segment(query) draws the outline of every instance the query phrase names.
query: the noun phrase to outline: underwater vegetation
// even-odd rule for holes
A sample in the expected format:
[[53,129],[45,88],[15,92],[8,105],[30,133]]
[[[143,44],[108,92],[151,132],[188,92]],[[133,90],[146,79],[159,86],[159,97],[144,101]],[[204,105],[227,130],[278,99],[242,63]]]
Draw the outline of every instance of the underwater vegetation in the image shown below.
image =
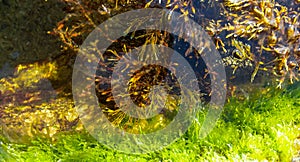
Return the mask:
[[24,64],[18,65],[15,70],[14,77],[4,78],[0,78],[0,115],[1,119],[0,124],[2,133],[6,138],[12,142],[17,142],[26,143],[30,142],[30,139],[36,136],[52,138],[52,136],[59,132],[69,130],[73,130],[73,127],[79,128],[78,121],[79,120],[78,115],[73,108],[73,104],[72,100],[66,97],[60,97],[56,90],[53,87],[50,81],[57,79],[57,66],[54,62],[37,63],[25,65]]
[[[129,10],[152,7],[166,8],[170,10],[170,15],[175,11],[181,13],[183,17],[187,17],[191,18],[203,26],[212,39],[222,55],[225,66],[233,68],[232,73],[233,75],[238,69],[249,68],[248,71],[253,71],[249,81],[253,82],[258,72],[277,78],[279,89],[287,77],[290,83],[292,83],[299,78],[299,60],[300,54],[299,39],[300,35],[299,30],[299,2],[295,0],[290,2],[286,1],[264,0],[266,1],[246,0],[200,1],[185,0],[185,1],[176,0],[160,1],[152,0],[145,3],[141,1],[86,1],[66,0],[67,7],[66,8],[67,16],[57,24],[57,28],[48,33],[57,34],[69,49],[78,50],[79,45],[83,42],[84,38],[98,25],[114,15],[125,12]],[[150,37],[147,39],[135,41],[136,46],[140,45],[139,41],[154,40]],[[171,37],[169,32],[164,34],[162,30],[162,34]],[[164,45],[171,46],[170,42],[165,42]],[[151,43],[159,44],[159,42],[152,41]],[[154,31],[147,31],[150,35]],[[196,52],[201,53],[201,51]]]
[[[10,161],[33,161],[71,161],[79,159],[83,161],[116,161],[116,160],[129,161],[221,161],[292,161],[292,157],[299,157],[300,142],[293,142],[300,134],[299,126],[300,122],[299,111],[299,106],[300,102],[299,97],[299,82],[285,90],[281,90],[273,88],[266,88],[252,93],[249,99],[242,101],[235,97],[231,98],[229,103],[225,105],[223,113],[214,130],[204,139],[199,138],[199,132],[201,128],[201,122],[206,112],[199,113],[188,131],[179,139],[166,148],[152,153],[138,155],[121,153],[106,148],[86,132],[58,132],[51,140],[36,136],[37,138],[28,142],[28,144],[20,143],[13,143],[1,138],[0,160]],[[48,106],[52,107],[56,106],[65,107],[69,106],[70,102],[60,102],[63,100]]]
[[[295,0],[291,2],[285,1],[266,0],[262,1],[254,0],[233,0],[211,1],[175,0],[159,1],[155,0],[143,1],[111,1],[65,0],[66,5],[65,10],[67,14],[65,18],[57,23],[57,27],[53,31],[49,31],[49,34],[57,35],[65,45],[64,49],[70,49],[78,52],[80,46],[89,33],[98,25],[113,16],[131,10],[145,8],[162,8],[169,9],[168,18],[172,17],[173,12],[180,12],[184,21],[188,18],[192,19],[202,26],[211,38],[222,57],[222,62],[230,72],[227,81],[234,80],[239,84],[246,82],[251,82],[265,80],[272,83],[277,82],[276,87],[281,89],[283,84],[287,82],[292,83],[299,80],[300,46],[300,31],[300,12],[299,1]],[[100,103],[106,105],[116,115],[116,108],[114,104],[114,99],[111,92],[110,81],[109,77],[112,73],[114,64],[124,55],[142,45],[151,45],[158,44],[172,48],[176,50],[186,58],[195,71],[202,96],[201,97],[202,101],[209,101],[211,92],[210,86],[211,80],[217,73],[208,71],[206,66],[201,58],[202,51],[198,51],[193,47],[186,43],[184,37],[177,37],[172,34],[165,31],[147,30],[142,31],[136,31],[116,40],[111,40],[112,43],[105,53],[99,53],[101,59],[99,63],[99,69],[105,70],[97,73],[96,80],[96,89],[98,97]],[[146,102],[149,90],[154,85],[149,82],[156,74],[150,74],[145,72],[131,78],[146,76],[142,82],[150,84],[140,84],[138,79],[129,81],[130,87],[140,87],[135,91],[130,90],[131,96],[140,96],[136,104],[142,106]],[[233,97],[236,86],[229,83],[228,90],[232,91],[227,94]],[[176,26],[174,28],[180,30],[192,30],[188,27]],[[123,123],[120,114],[111,118],[120,120],[116,123]],[[130,28],[134,28],[139,25],[140,22],[134,22]],[[247,80],[239,80],[239,75],[245,76]],[[158,67],[157,72],[161,77],[164,75]],[[124,65],[124,71],[131,65],[128,62],[128,66]],[[141,51],[140,59],[145,59]],[[96,48],[100,40],[93,45]]]
[[[249,52],[244,52],[238,49],[234,53],[238,58],[249,57],[246,59],[251,61],[255,67],[254,71],[251,78],[252,82],[258,70],[263,70],[271,73],[278,77],[279,89],[287,76],[292,84],[294,80],[298,81],[299,71],[299,55],[300,57],[299,39],[300,35],[299,30],[299,4],[297,9],[289,8],[274,1],[241,1],[238,3],[227,1],[223,4],[228,8],[226,14],[232,21],[226,24],[223,30],[226,30],[230,32],[225,38],[244,38],[249,41],[252,40],[256,43],[252,46],[252,50],[245,50]],[[231,44],[236,47],[236,42]]]
[[[163,161],[172,160],[182,161],[189,159],[196,161],[203,160],[255,160],[290,161],[292,156],[299,156],[300,144],[294,144],[293,140],[299,137],[299,92],[300,36],[300,0],[215,0],[149,0],[145,1],[125,0],[61,0],[64,4],[63,11],[67,14],[62,20],[56,23],[56,27],[47,33],[56,36],[62,43],[62,55],[51,58],[49,62],[25,64],[20,64],[14,70],[14,77],[0,78],[0,103],[1,131],[5,139],[0,138],[0,160],[14,158],[24,160],[37,160],[46,161],[50,159],[57,161],[62,160],[120,160]],[[143,8],[162,8],[170,10],[169,17],[175,12],[181,13],[183,20],[189,18],[199,23],[211,38],[222,57],[222,63],[226,66],[228,79],[228,101],[221,119],[217,125],[217,129],[204,140],[198,138],[201,125],[202,110],[196,118],[189,131],[180,139],[162,151],[140,156],[123,154],[108,150],[88,135],[84,133],[84,129],[74,108],[74,102],[70,99],[71,95],[60,97],[55,82],[70,84],[70,70],[65,69],[70,68],[75,55],[86,38],[97,26],[115,15],[128,11]],[[178,85],[178,78],[164,68],[152,65],[146,66],[133,73],[127,84],[129,94],[134,103],[141,108],[146,108],[155,99],[159,101],[167,100],[167,108],[160,110],[161,105],[155,105],[151,108],[161,111],[158,115],[150,119],[141,119],[131,118],[119,109],[111,92],[110,78],[112,74],[114,65],[129,52],[143,45],[162,45],[177,50],[190,64],[195,71],[201,95],[190,100],[208,102],[211,96],[211,80],[217,73],[209,72],[201,57],[203,51],[198,51],[185,41],[185,37],[179,37],[165,31],[153,30],[138,30],[130,33],[116,40],[111,40],[112,44],[103,54],[99,53],[103,58],[98,64],[98,68],[94,78],[99,105],[104,113],[113,125],[134,134],[153,132],[161,129],[167,126],[178,112],[178,106],[181,102],[180,95],[177,90],[183,88]],[[168,94],[166,98],[150,93],[156,85],[162,85]],[[270,87],[253,89],[261,80],[272,83],[277,89]],[[125,71],[135,62],[128,62],[121,67]],[[248,86],[242,92],[238,92],[237,86]],[[142,52],[139,59],[150,59]],[[246,80],[240,80],[240,75],[245,76]],[[131,28],[138,26],[138,20]],[[182,26],[174,27],[180,31]],[[88,115],[96,111],[91,109]],[[16,143],[26,143],[30,145],[16,144]],[[241,139],[239,144],[235,139]],[[247,90],[255,93],[248,94]],[[102,42],[95,42],[95,49],[97,44]],[[7,151],[11,155],[5,155]]]

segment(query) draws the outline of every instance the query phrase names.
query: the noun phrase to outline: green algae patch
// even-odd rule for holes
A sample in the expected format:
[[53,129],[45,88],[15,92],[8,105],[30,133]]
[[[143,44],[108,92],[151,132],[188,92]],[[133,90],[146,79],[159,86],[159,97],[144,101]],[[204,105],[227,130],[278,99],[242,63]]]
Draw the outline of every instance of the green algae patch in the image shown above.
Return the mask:
[[[201,161],[205,160],[212,161],[246,161],[250,160],[285,161],[291,161],[293,157],[297,156],[297,148],[295,143],[295,139],[300,136],[299,98],[299,82],[294,85],[284,90],[273,89],[265,90],[269,95],[264,96],[262,93],[250,93],[249,99],[241,100],[238,98],[230,98],[224,109],[222,116],[213,130],[206,138],[202,139],[198,136],[201,128],[201,122],[205,116],[206,112],[199,113],[189,130],[179,139],[169,146],[159,151],[146,154],[136,155],[125,154],[116,152],[105,147],[94,139],[87,133],[83,131],[69,132],[61,132],[56,134],[54,140],[48,140],[44,139],[36,140],[32,140],[28,145],[20,144],[15,144],[8,142],[3,142],[2,145],[5,151],[13,158],[23,161],[29,160],[34,158],[43,161],[67,161],[79,159],[86,161],[97,161],[102,160],[113,161],[117,160],[128,161],[136,160],[137,161]],[[62,99],[62,105],[65,105]]]

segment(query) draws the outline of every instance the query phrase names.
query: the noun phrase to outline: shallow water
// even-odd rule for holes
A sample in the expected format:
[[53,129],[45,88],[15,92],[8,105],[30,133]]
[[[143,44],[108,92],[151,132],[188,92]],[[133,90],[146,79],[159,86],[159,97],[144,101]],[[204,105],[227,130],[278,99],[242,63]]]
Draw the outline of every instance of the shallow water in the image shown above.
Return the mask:
[[[77,50],[69,47],[63,41],[64,35],[56,34],[49,34],[55,29],[59,28],[62,19],[68,14],[73,13],[71,5],[67,5],[60,1],[40,1],[26,2],[2,0],[0,4],[0,102],[0,113],[2,129],[1,139],[6,142],[30,144],[32,139],[37,136],[43,138],[50,139],[55,141],[55,136],[61,132],[80,132],[85,130],[74,108],[71,83],[72,83],[72,70]],[[252,96],[250,95],[261,91],[267,95],[267,89],[277,86],[276,76],[269,72],[259,71],[255,77],[254,83],[250,83],[251,77],[254,67],[239,68],[233,76],[231,67],[226,67],[227,81],[228,84],[227,101],[232,97],[245,102]],[[204,100],[210,101],[210,91],[209,86],[212,76],[203,79],[206,74],[206,67],[201,58],[188,58],[185,53],[189,48],[189,44],[182,39],[179,39],[173,36],[172,41],[169,45],[187,59],[196,73],[199,80],[199,84]],[[190,18],[202,25],[205,30],[211,20],[222,20],[221,25],[225,25],[233,19],[220,14],[222,8],[219,7],[218,2],[204,2],[196,1],[192,4],[196,10],[195,15],[190,13]],[[106,10],[111,12],[108,15],[104,13],[98,23],[102,22],[108,17],[132,8],[138,8],[146,2],[119,9],[109,8],[115,3],[103,1],[103,5],[98,8],[102,13]],[[224,40],[226,51],[225,53],[220,47],[218,50],[223,58],[230,57],[235,49],[227,39],[226,36],[230,32],[226,31],[219,33],[218,38]],[[278,0],[279,4],[286,6],[291,11],[295,11],[299,13],[299,5],[294,0],[291,4],[284,0]],[[80,18],[66,19],[66,25],[61,28],[64,30],[71,30],[75,24],[81,22]],[[249,40],[240,37],[239,41],[251,45],[253,51],[258,47],[257,40]],[[73,43],[80,46],[90,29],[82,29],[83,37],[73,39]],[[299,88],[299,83],[290,85],[287,78],[282,87],[284,89],[291,90]],[[153,1],[152,6],[164,6],[165,2]],[[188,11],[192,13],[192,9],[187,6],[184,10],[176,9],[175,11],[181,12]],[[157,123],[162,122],[166,122],[167,114],[161,113],[163,117],[164,114],[164,120],[157,119]],[[129,49],[142,43],[140,42],[135,42],[127,46]],[[115,45],[110,47],[122,51],[124,46]],[[128,126],[134,131],[139,131],[133,126],[124,124],[123,127]],[[269,57],[271,52],[264,51],[263,57]],[[4,150],[0,149],[0,154],[6,159]],[[120,123],[133,121],[129,120],[122,119]],[[299,48],[298,44],[299,40],[295,42],[295,48]],[[296,31],[300,32],[299,26],[296,26]],[[192,55],[196,52],[191,52],[187,55]],[[110,102],[107,97],[104,102]],[[294,59],[299,62],[299,58],[295,57]],[[214,40],[215,35],[210,39]],[[299,23],[299,19],[294,23]],[[282,42],[285,38],[280,38]],[[95,14],[95,17],[100,16]]]

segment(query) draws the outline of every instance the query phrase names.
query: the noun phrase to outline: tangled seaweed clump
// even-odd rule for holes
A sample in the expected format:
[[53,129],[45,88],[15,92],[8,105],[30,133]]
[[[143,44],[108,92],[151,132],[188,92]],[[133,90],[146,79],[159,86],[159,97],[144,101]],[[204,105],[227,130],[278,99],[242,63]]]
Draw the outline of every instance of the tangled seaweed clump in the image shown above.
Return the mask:
[[[252,40],[255,44],[254,55],[248,59],[253,60],[256,67],[255,69],[261,69],[272,73],[279,78],[279,82],[278,86],[279,88],[284,81],[286,76],[288,76],[291,83],[293,83],[293,80],[298,80],[299,72],[300,51],[299,42],[300,34],[299,29],[300,25],[299,14],[299,7],[293,10],[276,2],[271,0],[267,1],[252,1],[241,1],[237,2],[229,1],[225,1],[224,5],[227,7],[226,14],[232,21],[226,24],[223,30],[232,32],[225,37],[228,38],[244,38],[249,41]],[[265,57],[264,56],[270,54],[272,55]],[[270,57],[274,60],[269,61]],[[254,75],[257,71],[257,70],[254,71]],[[298,3],[296,0],[294,3]]]
[[[253,66],[253,71],[250,80],[252,83],[258,71],[265,71],[273,74],[277,77],[279,82],[278,86],[279,89],[287,76],[292,84],[294,80],[298,80],[299,72],[299,39],[300,35],[299,30],[299,1],[296,0],[290,3],[284,0],[280,3],[273,0],[260,1],[250,0],[225,0],[221,2],[208,2],[209,6],[214,6],[210,9],[217,8],[221,8],[220,14],[214,15],[216,19],[212,19],[207,23],[201,23],[215,42],[216,48],[221,50],[220,52],[225,54],[224,61],[225,65],[233,68],[233,75],[239,67],[246,67]],[[176,10],[186,16],[202,18],[202,17],[198,15],[201,11],[196,11],[200,6],[195,7],[192,1],[174,1],[169,1],[163,6],[169,8],[173,11]]]
[[74,50],[78,50],[79,45],[83,43],[84,40],[91,31],[95,29],[95,27],[109,18],[117,14],[131,10],[136,9],[143,8],[143,3],[136,1],[131,0],[129,1],[96,0],[97,1],[83,0],[64,0],[66,6],[64,9],[67,14],[64,19],[58,22],[56,28],[52,31],[48,31],[48,34],[56,35],[62,40],[65,45],[63,48],[65,50],[70,49]]
[[[296,0],[289,4],[288,1],[281,1],[267,0],[263,1],[247,0],[202,1],[183,0],[177,0],[159,1],[151,0],[146,2],[134,1],[93,1],[63,0],[68,6],[64,9],[68,14],[63,20],[58,23],[56,28],[49,33],[59,36],[61,40],[65,43],[64,49],[79,50],[79,46],[87,36],[95,27],[114,15],[125,12],[130,10],[155,7],[169,9],[169,19],[175,11],[180,13],[183,22],[192,19],[202,25],[214,42],[216,48],[221,54],[223,59],[222,63],[232,71],[232,77],[238,76],[238,70],[245,69],[252,74],[248,77],[248,81],[252,82],[257,78],[259,73],[275,77],[278,83],[276,87],[281,88],[287,77],[292,84],[299,77],[300,51],[300,36],[299,1]],[[153,45],[158,44],[176,49],[182,49],[181,53],[189,62],[195,70],[201,91],[209,99],[211,93],[210,86],[210,79],[219,74],[213,72],[209,72],[201,59],[202,51],[198,51],[185,41],[184,36],[179,38],[165,31],[147,30],[142,31],[134,31],[117,40],[111,40],[111,45],[104,53],[100,53],[101,59],[99,63],[98,72],[95,78],[99,102],[107,107],[106,114],[118,125],[127,121],[125,116],[119,113],[119,109],[113,103],[115,98],[112,96],[109,77],[112,73],[113,67],[120,58],[140,46],[145,45]],[[130,91],[132,97],[136,99],[137,105],[141,106],[146,103],[149,90],[152,85],[147,80],[143,82],[150,85],[143,85],[144,89],[135,88],[144,94],[134,91]],[[175,26],[175,31],[177,28],[181,34],[183,30],[192,31],[191,26]],[[127,84],[136,87],[140,84],[137,79]],[[136,21],[130,28],[137,27],[141,22]],[[142,78],[149,74],[145,73],[140,73],[138,77]],[[143,52],[140,52],[140,59],[146,59]],[[160,68],[157,72],[160,76],[164,76]],[[125,70],[131,65],[129,64],[122,69]],[[95,49],[99,42],[95,42]],[[204,47],[208,47],[202,41]]]
[[[281,86],[287,76],[292,84],[294,80],[298,80],[299,72],[299,59],[300,55],[299,38],[299,3],[297,0],[290,2],[269,0],[265,1],[245,0],[241,0],[235,1],[231,0],[217,1],[194,1],[190,0],[186,1],[175,0],[165,1],[159,1],[152,0],[145,3],[134,1],[92,1],[94,2],[86,1],[66,0],[67,5],[66,10],[68,14],[65,19],[59,22],[56,29],[50,33],[58,35],[66,45],[77,51],[79,43],[80,45],[89,32],[94,29],[96,25],[115,15],[129,10],[152,7],[166,8],[170,10],[170,15],[175,11],[181,13],[184,18],[192,18],[197,22],[203,26],[214,41],[217,49],[219,49],[223,56],[225,65],[233,68],[233,75],[238,68],[245,67],[252,67],[253,72],[250,81],[252,82],[259,71],[264,71],[277,77],[279,82],[278,87],[282,87]],[[214,14],[213,18],[209,17],[209,14]]]

